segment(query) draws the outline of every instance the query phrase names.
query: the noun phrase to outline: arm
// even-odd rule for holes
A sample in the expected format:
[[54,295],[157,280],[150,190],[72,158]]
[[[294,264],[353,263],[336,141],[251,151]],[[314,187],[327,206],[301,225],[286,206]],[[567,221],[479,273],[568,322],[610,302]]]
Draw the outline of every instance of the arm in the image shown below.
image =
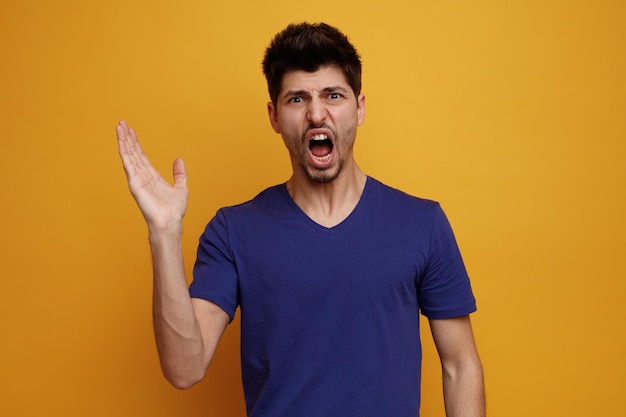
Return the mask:
[[183,160],[177,159],[173,165],[174,185],[168,184],[153,167],[144,153],[133,130],[122,121],[117,127],[118,147],[130,189],[147,223],[153,266],[153,312],[155,337],[162,369],[167,380],[178,388],[188,388],[203,378],[213,356],[219,340],[229,321],[228,315],[216,305],[204,300],[190,298],[185,275],[182,247],[182,220],[185,213],[187,200],[186,172]]
[[450,319],[430,320],[430,326],[442,365],[445,408],[447,417],[482,417],[486,416],[482,366],[475,345],[469,315]]

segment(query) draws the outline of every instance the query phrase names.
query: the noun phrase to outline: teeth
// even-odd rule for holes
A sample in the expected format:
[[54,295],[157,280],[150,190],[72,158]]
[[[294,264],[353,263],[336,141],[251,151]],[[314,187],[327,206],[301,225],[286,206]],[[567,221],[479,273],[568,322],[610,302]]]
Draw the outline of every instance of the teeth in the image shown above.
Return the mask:
[[329,139],[328,138],[328,136],[324,134],[317,134],[312,136],[311,140],[320,141]]
[[321,162],[325,162],[329,160],[331,158],[331,154],[329,154],[323,157],[319,157],[315,156],[315,160],[316,159]]

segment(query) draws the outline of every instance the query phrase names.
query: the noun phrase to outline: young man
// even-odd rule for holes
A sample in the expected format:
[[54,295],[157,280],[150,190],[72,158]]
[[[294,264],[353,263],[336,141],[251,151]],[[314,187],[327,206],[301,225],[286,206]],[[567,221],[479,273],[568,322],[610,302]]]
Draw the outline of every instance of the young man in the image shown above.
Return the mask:
[[427,315],[442,364],[447,416],[479,417],[485,414],[481,365],[475,348],[469,316],[476,308],[469,281],[448,221],[437,203],[409,196],[363,174],[353,157],[357,128],[365,119],[365,98],[361,93],[361,65],[359,55],[341,31],[324,24],[301,24],[288,27],[274,38],[265,55],[263,65],[271,99],[268,108],[270,123],[288,148],[294,173],[286,183],[268,188],[249,202],[219,210],[201,237],[192,285],[187,289],[181,247],[182,222],[187,200],[186,171],[182,160],[175,160],[173,188],[155,171],[143,153],[134,132],[122,121],[117,129],[119,148],[131,191],[148,223],[154,270],[154,322],[157,345],[164,375],[176,388],[189,388],[204,377],[223,331],[239,307],[241,316],[242,372],[248,416],[332,416],[413,417],[419,414],[421,354],[418,313]]

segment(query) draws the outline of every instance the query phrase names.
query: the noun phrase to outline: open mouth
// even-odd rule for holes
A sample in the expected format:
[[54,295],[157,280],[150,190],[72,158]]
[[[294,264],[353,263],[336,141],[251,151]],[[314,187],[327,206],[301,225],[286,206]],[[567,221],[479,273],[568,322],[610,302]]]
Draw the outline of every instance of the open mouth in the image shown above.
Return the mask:
[[326,134],[317,134],[312,136],[309,142],[309,149],[313,155],[318,158],[324,158],[329,156],[332,152],[333,148],[333,144]]

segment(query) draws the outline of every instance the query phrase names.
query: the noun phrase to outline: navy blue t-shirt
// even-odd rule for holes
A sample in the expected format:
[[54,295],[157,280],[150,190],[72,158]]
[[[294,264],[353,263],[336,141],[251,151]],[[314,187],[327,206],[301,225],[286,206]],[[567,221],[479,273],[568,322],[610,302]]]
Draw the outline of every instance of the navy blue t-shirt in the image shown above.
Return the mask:
[[201,237],[190,294],[216,303],[233,318],[238,306],[241,313],[241,345],[242,375],[247,408],[249,417],[320,417],[373,416],[414,417],[418,415],[420,398],[421,348],[419,334],[419,312],[433,319],[458,317],[475,311],[475,301],[466,271],[450,226],[438,203],[413,197],[368,177],[361,199],[351,214],[336,227],[326,228],[312,221],[292,200],[284,184],[269,188],[247,203],[219,210]]

